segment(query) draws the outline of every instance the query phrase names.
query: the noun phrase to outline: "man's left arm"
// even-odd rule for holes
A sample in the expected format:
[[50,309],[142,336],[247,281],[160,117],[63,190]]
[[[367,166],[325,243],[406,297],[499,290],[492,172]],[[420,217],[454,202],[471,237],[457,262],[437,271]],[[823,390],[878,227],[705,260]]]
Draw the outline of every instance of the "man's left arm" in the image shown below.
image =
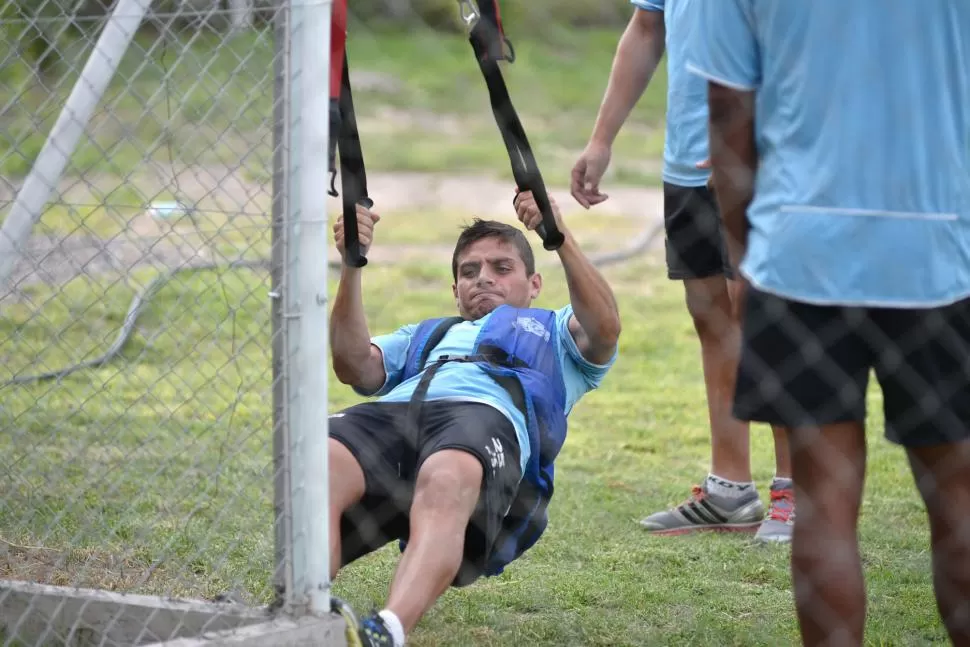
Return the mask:
[[[583,358],[594,364],[605,364],[611,360],[616,352],[621,326],[617,303],[611,287],[582,251],[576,240],[564,225],[558,207],[550,197],[550,201],[559,227],[566,240],[557,251],[563,267],[567,282],[573,314],[568,324],[569,330]],[[541,215],[531,192],[522,192],[515,197],[515,205],[520,221],[531,231],[541,223]]]

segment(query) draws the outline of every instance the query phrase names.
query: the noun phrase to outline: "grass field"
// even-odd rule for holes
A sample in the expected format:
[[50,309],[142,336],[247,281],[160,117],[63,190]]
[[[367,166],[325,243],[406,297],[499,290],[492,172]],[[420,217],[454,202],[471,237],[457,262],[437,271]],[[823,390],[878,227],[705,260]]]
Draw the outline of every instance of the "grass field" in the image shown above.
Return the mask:
[[[159,291],[122,358],[110,366],[73,375],[62,383],[2,387],[0,479],[0,576],[207,597],[234,587],[252,602],[268,602],[272,547],[268,280],[260,271],[182,276]],[[797,640],[785,547],[756,547],[746,537],[710,536],[659,539],[646,536],[635,523],[643,515],[680,501],[707,470],[707,428],[697,347],[678,287],[664,279],[660,259],[650,256],[605,271],[620,300],[624,328],[620,360],[601,389],[588,396],[573,412],[569,439],[561,456],[550,530],[538,545],[500,577],[447,593],[414,635],[413,645],[786,645]],[[903,646],[945,644],[931,595],[924,516],[901,454],[882,440],[878,396],[873,393],[869,481],[861,525],[870,595],[870,644]],[[8,309],[0,323],[2,371],[37,370],[36,349],[44,348],[43,365],[55,367],[106,345],[124,315],[131,288],[78,281],[37,318],[26,306]],[[370,266],[366,272],[366,305],[373,332],[451,311],[450,278],[445,258],[438,263],[392,267]],[[397,551],[391,546],[343,571],[334,589],[364,611],[381,603]],[[754,475],[763,489],[773,473],[769,432],[759,428],[754,434]],[[567,298],[560,270],[545,264],[546,287],[538,305],[556,306]],[[332,410],[358,401],[349,389],[332,381],[330,396]],[[599,233],[576,224],[577,232],[592,245]],[[29,296],[39,303],[47,288],[33,287]]]

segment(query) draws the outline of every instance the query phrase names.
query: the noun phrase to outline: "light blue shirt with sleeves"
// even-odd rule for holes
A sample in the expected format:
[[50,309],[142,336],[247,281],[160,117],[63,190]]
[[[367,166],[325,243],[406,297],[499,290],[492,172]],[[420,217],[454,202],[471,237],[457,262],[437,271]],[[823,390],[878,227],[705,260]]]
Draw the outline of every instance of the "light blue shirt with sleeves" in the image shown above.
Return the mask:
[[[493,407],[506,416],[514,426],[520,449],[520,466],[523,474],[531,454],[525,419],[505,389],[475,364],[467,362],[451,362],[441,365],[430,384],[426,400],[446,400],[483,403]],[[559,341],[558,354],[566,389],[566,405],[564,411],[567,415],[584,394],[598,387],[616,359],[616,352],[606,365],[594,364],[583,358],[568,328],[568,323],[573,313],[572,307],[568,305],[555,311]],[[391,333],[373,337],[372,342],[382,350],[386,381],[376,393],[363,395],[377,395],[380,402],[408,402],[420,380],[420,374],[402,382],[402,375],[410,343],[417,324],[403,326]],[[444,355],[468,355],[472,353],[477,336],[491,314],[474,321],[464,321],[452,326],[428,357],[429,363]]]
[[691,46],[688,69],[700,78],[734,89],[755,92],[755,136],[759,161],[754,198],[747,213],[751,228],[747,250],[740,269],[756,288],[806,303],[916,308],[942,306],[970,296],[970,2],[963,0],[848,0],[703,0],[702,19]]

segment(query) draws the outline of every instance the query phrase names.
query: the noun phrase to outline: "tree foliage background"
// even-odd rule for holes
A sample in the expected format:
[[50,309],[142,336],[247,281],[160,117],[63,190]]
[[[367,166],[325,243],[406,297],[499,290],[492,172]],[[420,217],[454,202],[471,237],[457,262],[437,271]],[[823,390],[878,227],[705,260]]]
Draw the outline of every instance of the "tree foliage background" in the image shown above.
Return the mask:
[[[0,27],[7,50],[2,56],[19,58],[42,76],[55,74],[61,64],[66,45],[82,36],[90,37],[103,23],[100,19],[111,10],[117,0],[0,0]],[[542,31],[554,25],[576,28],[621,25],[627,21],[632,9],[628,0],[499,0],[503,17],[519,35],[542,38]],[[155,0],[143,29],[158,29],[162,26],[221,30],[233,28],[231,10],[241,4],[248,9],[247,21],[258,23],[270,20],[283,0]],[[401,29],[428,28],[452,32],[461,28],[456,0],[350,0],[351,20],[372,29]]]

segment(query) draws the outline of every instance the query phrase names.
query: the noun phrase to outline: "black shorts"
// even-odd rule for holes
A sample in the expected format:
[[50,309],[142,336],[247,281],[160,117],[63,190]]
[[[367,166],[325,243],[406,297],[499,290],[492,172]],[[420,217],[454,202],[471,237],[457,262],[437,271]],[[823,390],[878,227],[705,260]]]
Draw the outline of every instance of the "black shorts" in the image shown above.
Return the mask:
[[698,279],[716,276],[733,277],[726,248],[718,206],[714,194],[707,186],[684,187],[664,182],[664,215],[666,238],[666,259],[669,278],[675,280]]
[[442,401],[424,402],[418,447],[407,426],[408,403],[368,402],[345,409],[329,418],[329,436],[347,447],[357,460],[365,476],[366,485],[364,498],[344,514],[341,522],[342,564],[347,564],[396,540],[407,540],[409,533],[409,514],[417,474],[424,460],[437,451],[448,449],[463,450],[478,458],[483,468],[483,483],[478,503],[466,531],[463,562],[454,586],[468,585],[482,575],[505,515],[516,495],[521,474],[519,446],[514,426],[500,411],[485,404]]
[[749,287],[743,322],[743,348],[735,394],[734,413],[739,419],[791,427],[811,427],[840,422],[865,421],[869,371],[873,369],[883,394],[886,438],[893,442],[915,448],[970,439],[970,299],[948,306],[930,309],[903,309],[818,306],[790,301]]

